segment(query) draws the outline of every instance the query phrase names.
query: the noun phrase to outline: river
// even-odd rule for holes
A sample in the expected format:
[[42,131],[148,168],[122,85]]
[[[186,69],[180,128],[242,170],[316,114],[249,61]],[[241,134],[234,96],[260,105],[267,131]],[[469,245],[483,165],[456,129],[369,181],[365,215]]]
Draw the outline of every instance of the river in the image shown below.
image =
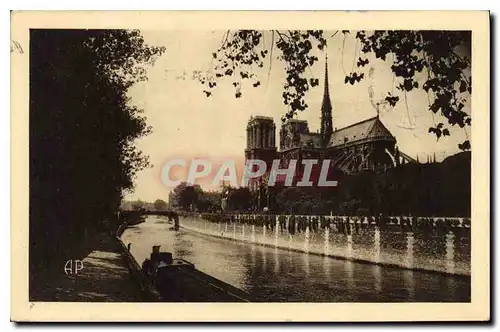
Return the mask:
[[149,255],[153,245],[161,245],[162,251],[171,251],[176,258],[183,258],[195,264],[196,268],[247,292],[257,301],[270,302],[470,302],[470,278],[452,276],[431,272],[413,271],[404,269],[359,263],[302,253],[221,239],[203,235],[182,229],[176,232],[170,229],[171,225],[164,217],[148,216],[146,222],[126,229],[122,236],[124,244],[131,243],[131,253],[140,265]]

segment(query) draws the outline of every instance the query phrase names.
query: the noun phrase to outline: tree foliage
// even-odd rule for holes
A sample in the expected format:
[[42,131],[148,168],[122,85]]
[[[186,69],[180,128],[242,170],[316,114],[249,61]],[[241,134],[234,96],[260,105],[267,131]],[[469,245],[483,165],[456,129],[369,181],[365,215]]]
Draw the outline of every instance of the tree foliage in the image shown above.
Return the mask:
[[[233,85],[235,89],[235,97],[239,99],[242,95],[242,81],[251,79],[253,87],[258,87],[262,84],[253,71],[251,66],[264,67],[266,60],[271,61],[275,47],[278,52],[276,57],[284,62],[286,74],[284,85],[284,90],[282,95],[284,103],[289,106],[289,112],[284,114],[283,119],[290,118],[298,111],[304,111],[307,107],[304,98],[310,86],[318,86],[320,81],[316,78],[307,79],[304,74],[306,69],[318,62],[318,57],[311,51],[315,46],[322,51],[327,43],[320,30],[297,31],[272,31],[271,42],[265,47],[263,32],[255,30],[239,30],[234,32],[227,31],[221,46],[212,56],[216,60],[212,75],[201,78],[201,82],[207,85],[208,89],[214,89],[217,85],[217,79],[225,76],[233,78]],[[208,97],[210,91],[204,90]]]
[[142,111],[130,103],[126,92],[134,83],[146,79],[146,70],[165,49],[146,45],[139,31],[115,30],[57,30],[43,29],[30,31],[30,260],[30,267],[41,266],[46,268],[47,262],[61,263],[55,257],[70,255],[69,251],[75,246],[75,239],[81,239],[84,232],[102,227],[105,220],[111,220],[118,208],[124,191],[132,189],[136,172],[149,165],[147,157],[133,145],[134,140],[149,133],[151,129],[146,123]]
[[242,187],[238,188],[230,187],[227,191],[227,204],[228,210],[239,211],[246,211],[250,209],[252,205],[253,200],[252,195],[248,187]]
[[[458,48],[463,47],[470,50],[471,36],[470,31],[394,31],[375,31],[371,33],[360,31],[356,33],[356,37],[361,43],[363,53],[374,53],[376,57],[385,61],[392,55],[391,64],[392,73],[401,81],[396,88],[404,93],[420,88],[428,94],[430,99],[429,106],[430,111],[443,115],[451,126],[457,125],[462,128],[471,124],[471,116],[463,110],[467,102],[466,98],[472,93],[471,75],[466,73],[466,69],[470,69],[471,63],[469,55],[460,55]],[[438,139],[442,136],[447,136],[451,133],[442,122],[433,127],[429,128],[429,133],[434,133]],[[426,76],[423,84],[419,84],[415,76],[423,71]],[[461,149],[465,151],[470,144],[462,142]],[[395,97],[388,95],[385,100],[389,101]]]
[[193,205],[195,205],[202,191],[201,187],[198,185],[190,185],[186,182],[182,182],[175,187],[173,191],[172,200],[175,202],[176,206],[185,210],[190,210]]
[[[352,32],[345,30],[328,35],[322,30],[299,31],[295,30],[274,30],[268,31],[246,30],[238,30],[225,32],[221,45],[212,55],[214,62],[212,70],[206,75],[200,76],[200,82],[206,85],[205,94],[209,98],[219,79],[226,77],[232,78],[236,98],[240,98],[243,92],[242,88],[244,80],[250,80],[253,87],[261,86],[261,79],[254,73],[253,68],[268,66],[268,80],[273,58],[281,60],[285,67],[285,79],[282,96],[284,104],[289,107],[281,119],[285,120],[292,118],[300,111],[304,111],[308,106],[305,101],[306,93],[312,88],[319,85],[319,78],[312,77],[308,71],[318,60],[318,52],[325,49],[327,38],[344,38],[352,34],[360,45],[361,55],[356,60],[357,70],[347,73],[344,82],[353,85],[365,78],[365,71],[370,61],[363,55],[374,54],[376,58],[388,62],[395,77],[398,81],[397,90],[406,97],[406,93],[416,89],[423,89],[429,95],[429,110],[434,113],[439,113],[448,121],[448,125],[463,127],[471,125],[471,115],[464,111],[466,100],[472,90],[470,71],[470,55],[460,55],[459,46],[470,53],[471,31],[360,31]],[[428,130],[438,138],[449,135],[450,130],[441,124]],[[394,107],[401,98],[388,93],[385,100]],[[458,146],[465,151],[470,148],[470,142],[466,141]],[[421,72],[426,76],[423,83],[416,79]]]
[[132,201],[131,207],[132,205],[132,209],[137,211],[138,210],[145,209],[145,202],[141,201],[142,200],[138,200],[133,202]]
[[168,206],[167,202],[161,199],[157,199],[153,204],[155,210],[166,210]]
[[195,210],[201,212],[216,211],[220,210],[221,204],[221,193],[214,191],[204,191],[198,184],[191,185],[186,182],[182,182],[174,188],[171,198],[174,203],[174,208],[181,209],[187,211]]
[[338,187],[334,188],[294,187],[287,187],[277,194],[277,212],[291,212],[301,214],[319,214],[350,215],[362,214],[375,215],[381,214],[388,215],[439,216],[470,216],[471,210],[470,201],[471,197],[470,184],[471,177],[470,160],[470,152],[462,152],[446,159],[440,163],[418,164],[406,164],[381,174],[371,171],[367,171],[352,175],[345,175],[340,178]]

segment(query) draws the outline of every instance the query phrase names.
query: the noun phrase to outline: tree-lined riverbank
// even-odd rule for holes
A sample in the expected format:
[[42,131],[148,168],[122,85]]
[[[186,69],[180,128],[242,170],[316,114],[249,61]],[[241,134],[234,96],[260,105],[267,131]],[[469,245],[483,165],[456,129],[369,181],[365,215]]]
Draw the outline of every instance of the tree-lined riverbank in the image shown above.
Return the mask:
[[141,302],[146,300],[141,292],[138,284],[134,281],[124,258],[122,249],[117,239],[107,232],[93,234],[82,246],[80,255],[73,258],[73,265],[76,260],[81,260],[81,268],[78,272],[68,270],[68,275],[65,271],[65,265],[53,268],[45,274],[43,279],[39,280],[30,287],[32,291],[30,295],[32,301],[88,302]]

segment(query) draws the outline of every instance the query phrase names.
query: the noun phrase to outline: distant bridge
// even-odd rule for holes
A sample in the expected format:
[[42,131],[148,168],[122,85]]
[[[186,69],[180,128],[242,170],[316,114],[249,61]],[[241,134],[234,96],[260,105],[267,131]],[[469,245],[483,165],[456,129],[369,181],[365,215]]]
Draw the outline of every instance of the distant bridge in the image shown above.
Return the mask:
[[128,226],[141,223],[146,220],[142,216],[149,215],[153,215],[164,216],[168,218],[168,220],[173,222],[176,230],[179,228],[179,216],[177,212],[168,210],[153,210],[140,209],[136,210],[126,210],[120,211],[120,217],[127,220],[126,222]]
[[155,215],[166,216],[170,218],[173,218],[178,217],[178,213],[174,211],[170,210],[155,210],[140,209],[136,210],[123,210],[120,212],[123,216],[144,215]]

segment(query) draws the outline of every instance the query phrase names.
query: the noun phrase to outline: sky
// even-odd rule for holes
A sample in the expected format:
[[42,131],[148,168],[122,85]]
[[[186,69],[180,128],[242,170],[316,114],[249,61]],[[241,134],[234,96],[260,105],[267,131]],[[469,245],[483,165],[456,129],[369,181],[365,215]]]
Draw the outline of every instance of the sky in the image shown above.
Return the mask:
[[[153,133],[137,141],[137,147],[148,155],[153,166],[140,172],[135,180],[136,187],[133,193],[127,194],[125,198],[152,201],[159,199],[167,200],[170,189],[164,186],[160,179],[161,170],[166,160],[183,157],[233,158],[243,160],[246,143],[246,124],[251,116],[261,115],[273,117],[278,129],[281,124],[281,117],[287,110],[287,106],[283,104],[282,95],[285,74],[283,64],[276,58],[262,68],[252,69],[262,84],[254,89],[250,81],[242,86],[242,98],[234,98],[235,91],[229,79],[220,80],[211,97],[207,98],[203,92],[205,88],[198,80],[192,78],[192,72],[196,70],[207,71],[212,65],[212,54],[221,44],[225,31],[170,31],[142,31],[146,44],[166,47],[166,51],[148,71],[148,80],[137,84],[129,90],[130,103],[142,108]],[[372,103],[382,101],[389,91],[399,95],[400,100],[395,107],[380,107],[380,119],[396,138],[399,149],[414,158],[418,157],[422,161],[435,154],[438,161],[459,152],[458,145],[470,136],[470,132],[458,127],[450,127],[451,136],[442,137],[438,141],[434,134],[428,134],[428,128],[440,122],[447,123],[444,118],[429,111],[429,98],[425,92],[419,89],[407,93],[406,97],[394,87],[399,84],[392,74],[389,63],[375,58],[371,55],[362,55],[371,61],[365,68],[365,79],[354,85],[344,83],[345,75],[356,69],[355,61],[359,56],[359,44],[353,36],[326,31],[330,96],[332,104],[333,128],[339,128],[376,116],[376,111]],[[320,128],[321,104],[324,86],[325,52],[317,51],[318,61],[305,74],[320,79],[320,85],[310,90],[306,97],[307,109],[299,113],[297,118],[308,121],[310,131],[315,132]],[[271,32],[264,32],[263,44],[270,46]],[[417,79],[421,84],[426,76],[423,72]],[[470,114],[470,104],[463,109]],[[278,130],[275,144],[279,145]],[[371,88],[373,92],[373,97],[368,96]],[[279,52],[275,49],[275,57]]]

